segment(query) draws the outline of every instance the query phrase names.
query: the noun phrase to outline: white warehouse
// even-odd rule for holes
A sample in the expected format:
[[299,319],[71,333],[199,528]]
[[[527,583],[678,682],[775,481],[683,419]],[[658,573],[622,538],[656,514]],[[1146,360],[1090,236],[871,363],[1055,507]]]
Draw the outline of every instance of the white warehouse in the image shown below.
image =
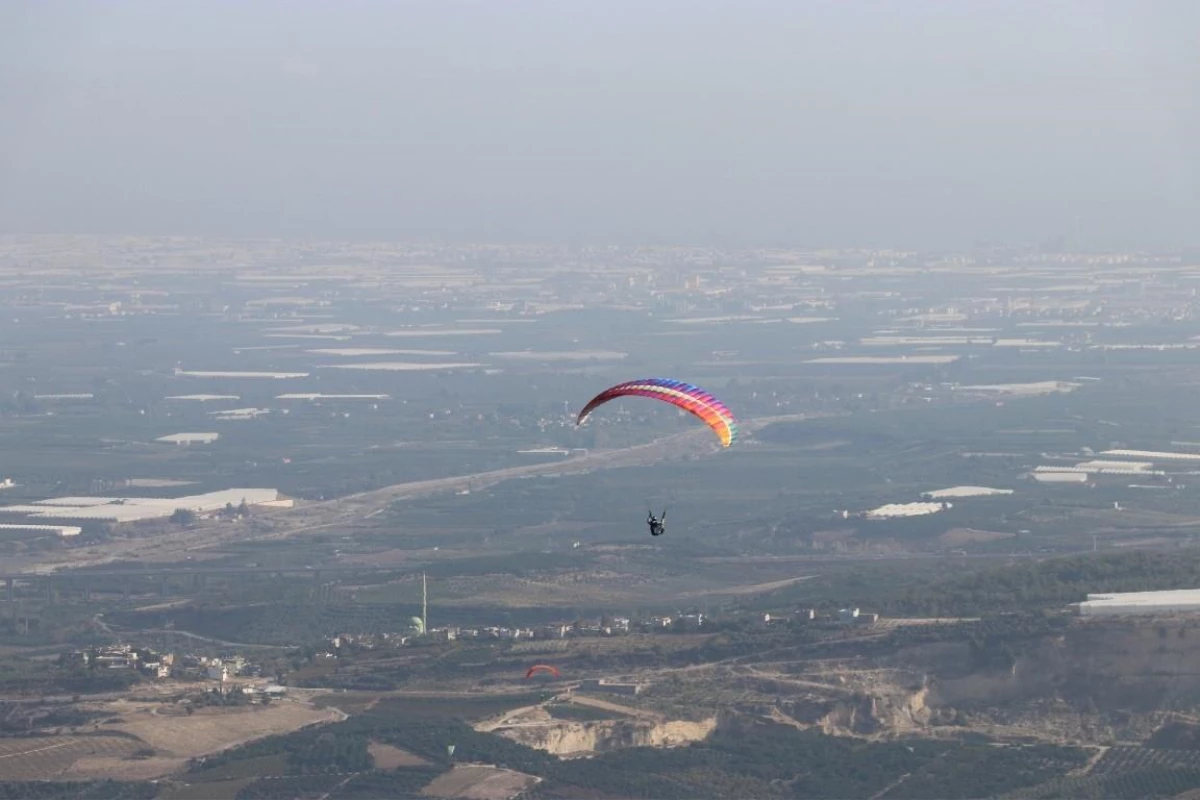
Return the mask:
[[1200,612],[1200,588],[1180,590],[1121,593],[1089,593],[1086,600],[1076,605],[1078,613],[1082,616],[1164,615],[1177,613]]

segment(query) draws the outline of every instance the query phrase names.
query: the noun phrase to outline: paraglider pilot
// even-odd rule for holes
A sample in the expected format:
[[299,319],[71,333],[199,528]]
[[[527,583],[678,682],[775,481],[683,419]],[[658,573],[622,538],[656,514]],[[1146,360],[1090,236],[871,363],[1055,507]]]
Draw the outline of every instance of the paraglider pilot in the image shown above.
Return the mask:
[[648,512],[648,517],[647,522],[650,528],[650,532],[652,536],[659,536],[665,534],[665,525],[666,509],[660,518],[656,518],[652,512]]

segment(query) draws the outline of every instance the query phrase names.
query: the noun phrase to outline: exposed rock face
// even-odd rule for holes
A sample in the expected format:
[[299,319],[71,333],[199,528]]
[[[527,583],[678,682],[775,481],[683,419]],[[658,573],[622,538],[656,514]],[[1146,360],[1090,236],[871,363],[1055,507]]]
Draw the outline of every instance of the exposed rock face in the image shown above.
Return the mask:
[[675,720],[662,722],[643,720],[609,720],[590,722],[565,721],[549,719],[543,720],[524,720],[511,726],[495,728],[495,732],[526,745],[557,755],[599,752],[632,747],[671,747],[704,740],[717,729],[716,716],[697,722]]
[[[809,706],[811,714],[793,717],[803,727],[818,726],[827,734],[867,736],[919,731],[928,727],[934,713],[925,705],[929,692],[928,686],[911,691],[899,686],[877,685],[872,694],[863,693],[841,698],[817,707]],[[820,713],[812,714],[814,709],[820,709]]]

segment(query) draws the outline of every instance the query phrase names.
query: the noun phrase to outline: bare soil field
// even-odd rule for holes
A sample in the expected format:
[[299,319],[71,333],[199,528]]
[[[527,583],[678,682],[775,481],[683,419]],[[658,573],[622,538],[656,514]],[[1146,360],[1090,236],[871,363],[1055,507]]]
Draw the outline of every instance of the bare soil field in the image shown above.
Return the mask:
[[83,759],[100,759],[116,763],[137,763],[126,761],[130,755],[145,746],[136,740],[120,736],[86,735],[0,739],[0,781],[42,780],[60,777]]
[[184,768],[188,762],[187,758],[157,756],[146,758],[120,758],[110,755],[83,756],[57,777],[67,780],[152,780],[178,771]]
[[386,770],[399,768],[424,766],[430,763],[426,760],[406,750],[372,740],[368,746],[368,750],[374,761],[377,769]]
[[1012,533],[980,530],[967,528],[955,528],[945,532],[938,537],[938,541],[948,545],[982,543],[1014,537]]
[[[210,754],[269,735],[291,732],[312,724],[339,721],[346,716],[337,708],[320,709],[294,701],[280,701],[268,706],[200,709],[191,715],[181,715],[160,704],[122,700],[104,704],[101,708],[121,721],[103,726],[106,731],[123,733],[136,738],[91,736],[85,737],[54,737],[46,740],[46,747],[54,746],[65,752],[55,755],[56,750],[46,750],[47,755],[57,760],[51,765],[40,764],[34,752],[16,760],[23,764],[38,764],[43,771],[33,778],[46,778],[69,769],[70,776],[76,778],[149,779],[169,774],[181,768],[189,758]],[[68,744],[79,739],[104,743],[77,752],[68,749]],[[151,748],[155,755],[149,758],[128,759],[135,750]],[[9,780],[19,779],[5,777],[3,754],[0,752],[0,777]]]
[[339,721],[345,717],[338,709],[318,709],[292,702],[277,702],[268,707],[257,706],[241,709],[203,709],[182,720],[159,717],[147,714],[135,721],[131,720],[123,727],[149,743],[158,750],[191,757],[212,753],[265,736],[293,731],[312,724]]
[[538,782],[538,778],[522,773],[489,766],[461,765],[435,779],[421,791],[427,796],[443,798],[466,798],[470,800],[507,800],[525,791]]
[[705,596],[745,596],[764,593],[787,587],[815,577],[811,574],[774,581],[715,589],[680,593],[678,597],[683,598]]

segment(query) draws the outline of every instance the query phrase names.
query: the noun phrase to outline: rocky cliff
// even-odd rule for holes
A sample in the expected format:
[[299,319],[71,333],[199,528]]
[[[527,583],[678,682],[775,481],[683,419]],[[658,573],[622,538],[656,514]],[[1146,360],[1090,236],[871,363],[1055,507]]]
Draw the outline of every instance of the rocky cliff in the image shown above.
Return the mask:
[[571,721],[555,719],[542,708],[529,709],[519,716],[510,715],[502,724],[486,726],[490,730],[528,746],[561,756],[600,752],[629,747],[671,747],[704,740],[716,730],[718,721],[715,716],[699,721],[644,719],[624,719],[589,721]]

